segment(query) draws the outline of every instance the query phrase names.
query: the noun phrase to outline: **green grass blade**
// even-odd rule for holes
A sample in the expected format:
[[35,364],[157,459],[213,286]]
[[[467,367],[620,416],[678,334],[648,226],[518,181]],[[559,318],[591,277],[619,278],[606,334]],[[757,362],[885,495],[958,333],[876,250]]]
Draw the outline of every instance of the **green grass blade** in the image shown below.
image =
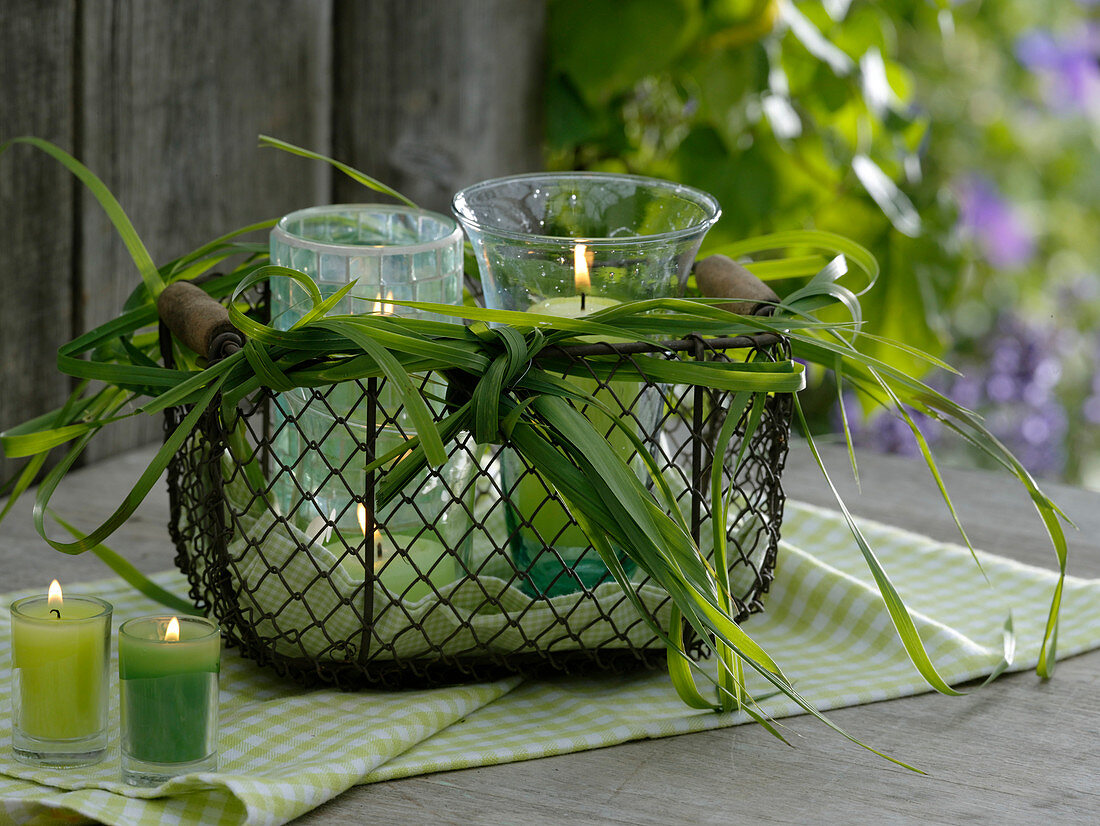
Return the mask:
[[[414,437],[398,447],[406,455],[394,467],[383,475],[377,487],[377,507],[380,509],[389,503],[427,463],[427,460],[421,438]],[[438,436],[444,442],[450,442],[460,431],[468,429],[470,425],[470,407],[468,402],[438,422]],[[373,463],[379,465],[392,460],[395,450]]]
[[416,204],[405,196],[374,178],[330,157],[308,150],[269,136],[259,135],[260,146],[273,147],[289,153],[310,159],[324,161],[345,174],[353,180],[374,191],[388,195],[402,202],[409,207],[417,208]]
[[252,340],[248,340],[243,349],[244,357],[255,372],[257,378],[264,385],[276,391],[284,392],[293,389],[295,385],[277,366],[268,353],[267,349]]
[[182,273],[186,268],[214,252],[218,251],[230,245],[232,241],[242,235],[258,231],[268,230],[276,224],[279,219],[271,219],[247,225],[218,237],[166,265],[165,269],[172,280],[178,280],[182,277]]
[[31,145],[53,157],[80,180],[101,206],[127,248],[147,288],[156,297],[165,285],[155,264],[122,207],[100,178],[93,173],[74,157],[50,142],[32,136],[21,136],[0,144],[0,154],[16,143]]
[[907,654],[922,677],[933,688],[941,693],[952,696],[960,696],[965,693],[953,689],[939,674],[932,663],[907,608],[870,547],[829,476],[811,435],[800,404],[795,396],[794,407],[812,454],[829,487],[874,579]]
[[764,281],[801,277],[815,274],[828,263],[828,259],[821,255],[811,255],[809,256],[797,256],[772,260],[765,260],[745,263],[745,268],[758,278]]
[[715,709],[715,704],[702,695],[692,673],[691,662],[683,653],[682,630],[682,612],[674,604],[670,614],[670,629],[677,635],[672,644],[666,644],[666,658],[669,675],[677,694],[684,703],[692,708],[710,710]]
[[[38,428],[31,421],[11,429],[0,436],[6,455],[10,458],[20,458],[44,452],[97,431],[104,425],[134,415],[128,414],[116,417],[111,415],[123,406],[127,397],[126,391],[114,387],[105,387],[89,400],[89,405],[80,405],[80,412],[66,416],[70,421],[78,415],[81,420],[74,424]],[[38,417],[33,422],[40,422],[51,414],[46,417]]]
[[32,484],[43,466],[48,456],[48,451],[43,451],[33,455],[15,479],[3,508],[0,512],[0,524],[4,520],[15,504]]
[[844,395],[844,364],[842,359],[837,357],[833,364],[837,404],[850,466],[857,492],[861,490],[858,465]]
[[[39,423],[48,428],[50,424],[57,426],[71,420],[74,414],[79,415],[82,411],[98,404],[98,399],[109,394],[109,389],[105,388],[97,393],[95,397],[86,399],[81,397],[87,386],[87,382],[81,382],[69,395],[64,405],[56,411],[35,418],[30,422]],[[16,503],[33,483],[48,457],[48,450],[43,450],[34,454],[11,483],[7,501],[0,513],[0,523],[2,523]],[[2,443],[4,434],[0,434],[0,443]]]
[[418,389],[413,384],[408,374],[391,352],[354,326],[337,319],[320,319],[315,324],[344,336],[358,346],[378,363],[411,419],[419,437],[427,459],[433,467],[440,467],[447,461],[447,455],[432,415]]
[[862,320],[862,310],[857,294],[838,283],[838,279],[848,272],[846,259],[841,255],[831,260],[808,284],[784,298],[778,309],[779,314],[785,312],[804,316],[816,309],[837,304],[845,307],[855,324],[859,325]]
[[36,530],[45,541],[57,550],[71,554],[79,554],[100,544],[130,517],[147,495],[166,468],[169,462],[193,430],[220,387],[220,382],[215,382],[160,448],[150,464],[113,514],[99,526],[81,539],[71,543],[64,543],[50,539],[46,534],[44,519],[51,498],[58,485],[84,447],[94,431],[83,436],[64,458],[47,476],[39,486],[33,514]]
[[291,327],[291,329],[297,329],[307,325],[316,319],[324,316],[344,298],[356,285],[357,281],[351,281],[344,285],[332,295],[318,303]]
[[843,254],[868,276],[868,284],[856,293],[861,295],[871,288],[877,280],[880,272],[877,260],[865,247],[843,236],[821,230],[793,230],[760,236],[706,250],[708,254],[723,254],[735,259],[755,253],[772,251],[782,249],[803,247],[826,250],[835,254]]
[[[792,686],[779,669],[766,668],[759,662],[748,656],[731,640],[723,640],[729,645],[755,670],[776,687],[779,692],[793,700],[805,711],[831,729],[855,744],[899,766],[920,774],[925,774],[921,770],[869,746],[842,729],[818,710]],[[630,581],[610,546],[593,524],[589,522],[581,525],[594,541],[595,546],[616,580],[640,610],[640,614],[667,646],[676,647],[670,638],[648,614],[630,585]],[[758,722],[763,722],[762,718],[746,706],[744,710]],[[780,737],[773,727],[765,726],[771,734]],[[681,649],[677,649],[683,658],[689,659]],[[715,677],[705,674],[710,681],[715,682]],[[714,631],[720,635],[721,631]]]
[[[187,615],[201,615],[194,605],[151,581],[131,563],[115,551],[102,544],[98,544],[89,549],[118,576],[136,590],[155,602]],[[49,512],[53,519],[78,540],[84,539],[85,535],[78,529],[63,519],[52,509]]]

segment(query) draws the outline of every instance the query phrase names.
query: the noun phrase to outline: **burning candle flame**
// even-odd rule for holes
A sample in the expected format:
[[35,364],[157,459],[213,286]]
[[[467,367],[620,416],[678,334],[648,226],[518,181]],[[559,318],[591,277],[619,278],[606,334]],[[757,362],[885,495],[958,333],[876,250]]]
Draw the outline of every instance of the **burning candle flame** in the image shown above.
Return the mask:
[[178,620],[176,617],[172,617],[166,629],[164,639],[167,641],[178,641],[180,636],[180,629]]
[[63,603],[62,590],[58,580],[54,579],[49,586],[47,602],[49,613],[60,619],[61,617],[61,610]]
[[394,297],[392,291],[388,291],[384,299],[374,303],[374,314],[386,315],[390,315],[394,314],[395,308],[393,303]]
[[[376,529],[374,533],[375,565],[376,569],[379,567],[384,556],[380,529]],[[361,532],[365,537],[367,534],[367,512],[365,506],[361,503],[359,503],[356,510],[357,518]]]
[[577,292],[583,296],[589,292],[591,288],[591,284],[589,272],[589,265],[587,255],[587,246],[584,244],[576,244],[574,251],[575,287]]

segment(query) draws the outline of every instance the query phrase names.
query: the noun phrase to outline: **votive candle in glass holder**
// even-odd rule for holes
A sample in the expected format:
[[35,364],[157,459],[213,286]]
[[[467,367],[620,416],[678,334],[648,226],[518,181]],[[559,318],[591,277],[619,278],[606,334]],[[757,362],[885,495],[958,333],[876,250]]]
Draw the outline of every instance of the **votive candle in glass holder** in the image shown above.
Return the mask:
[[55,579],[47,596],[34,596],[18,600],[10,606],[12,637],[12,743],[14,758],[25,763],[55,767],[94,765],[104,757],[108,743],[107,723],[112,605],[98,598],[85,596],[64,596]]
[[[624,174],[581,172],[548,172],[517,175],[480,182],[457,192],[451,207],[466,233],[478,264],[488,308],[531,313],[533,326],[560,318],[582,318],[628,302],[681,295],[704,235],[722,214],[718,202],[708,193],[670,181]],[[506,497],[505,515],[515,564],[524,574],[523,587],[531,593],[552,596],[593,588],[612,577],[587,537],[541,474],[509,448],[501,453],[501,476]],[[624,428],[650,445],[657,439],[665,409],[662,394],[635,381],[616,378],[600,381],[581,370],[569,375],[570,384],[611,411],[610,416],[595,405],[580,405],[580,410],[617,453],[647,481],[648,474]],[[620,560],[629,573],[634,564],[620,548]]]
[[157,617],[130,619],[119,628],[119,657],[122,773],[124,781],[132,785],[155,786],[179,775],[216,770],[221,637],[218,625],[205,617]]
[[[367,381],[342,381],[327,387],[291,389],[275,397],[271,419],[275,458],[286,471],[275,470],[272,488],[277,508],[313,541],[323,529],[332,528],[332,548],[347,573],[364,578],[372,561],[383,585],[410,602],[462,575],[444,549],[458,547],[469,538],[467,511],[456,502],[452,492],[465,490],[473,471],[469,451],[457,450],[438,472],[422,471],[403,488],[406,495],[375,511],[366,491],[374,486],[365,468],[376,458],[418,436],[415,422],[399,404],[400,394],[389,383],[382,386],[374,403],[366,398]],[[463,299],[463,234],[452,217],[404,205],[344,204],[311,207],[281,217],[270,236],[270,262],[308,275],[324,299],[355,283],[333,309],[332,313],[456,322],[455,318],[400,304],[402,300],[459,306]],[[309,290],[290,278],[271,279],[271,326],[287,331],[313,308]],[[423,388],[425,401],[435,414],[443,416],[448,387],[442,372],[412,375]],[[366,506],[371,524],[364,529],[358,519]],[[386,556],[374,560],[371,548],[384,548]],[[366,541],[378,528],[382,535],[378,544]],[[353,555],[343,550],[358,546],[362,549]]]

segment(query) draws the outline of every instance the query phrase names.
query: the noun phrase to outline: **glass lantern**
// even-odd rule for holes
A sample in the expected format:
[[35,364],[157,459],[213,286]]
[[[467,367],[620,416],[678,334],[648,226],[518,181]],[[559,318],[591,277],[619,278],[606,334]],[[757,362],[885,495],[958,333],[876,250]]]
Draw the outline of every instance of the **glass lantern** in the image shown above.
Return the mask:
[[[481,182],[456,193],[452,208],[468,237],[479,265],[486,306],[550,317],[582,318],[625,302],[681,295],[703,237],[720,216],[718,201],[705,192],[676,183],[632,175],[578,172],[520,174]],[[506,512],[514,563],[525,574],[528,591],[551,596],[594,587],[611,575],[548,481],[512,451],[503,451],[499,473],[508,501]],[[579,390],[622,412],[617,418],[645,442],[654,440],[664,411],[660,393],[632,381],[569,376]],[[580,408],[618,453],[644,478],[644,470],[629,438],[608,415],[589,404]]]
[[[413,481],[418,507],[392,505],[373,515],[368,510],[372,503],[365,468],[373,457],[385,454],[416,435],[416,428],[385,384],[375,399],[368,396],[365,381],[346,381],[322,389],[298,388],[277,395],[274,406],[275,450],[281,464],[293,472],[280,475],[274,486],[275,503],[311,541],[342,541],[351,546],[366,542],[385,585],[401,568],[400,562],[387,563],[395,546],[406,548],[439,586],[454,576],[454,566],[436,562],[445,547],[466,532],[464,509],[454,505],[447,487],[459,488],[472,471],[467,455],[461,451],[438,473],[423,472]],[[367,204],[322,206],[291,213],[280,220],[270,235],[271,262],[310,275],[325,299],[352,282],[356,284],[329,314],[374,314],[449,321],[454,320],[394,303],[401,300],[454,304],[462,303],[463,278],[462,231],[451,217],[404,206]],[[274,278],[271,283],[271,325],[277,329],[288,330],[313,307],[306,288],[289,278]],[[445,397],[446,387],[428,387],[427,398]],[[390,589],[400,592],[409,584],[403,581]],[[435,374],[426,381],[442,382]]]

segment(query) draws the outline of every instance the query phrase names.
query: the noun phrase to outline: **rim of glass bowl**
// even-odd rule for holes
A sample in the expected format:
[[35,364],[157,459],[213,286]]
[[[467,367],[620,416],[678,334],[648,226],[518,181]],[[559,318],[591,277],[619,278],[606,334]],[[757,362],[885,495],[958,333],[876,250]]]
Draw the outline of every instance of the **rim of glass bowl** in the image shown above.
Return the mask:
[[[722,215],[721,206],[714,196],[702,190],[668,180],[633,174],[580,171],[526,173],[492,178],[464,188],[456,193],[452,201],[452,210],[462,224],[491,235],[518,240],[573,244],[580,241],[592,246],[620,246],[625,243],[638,244],[664,243],[700,233],[714,225]],[[570,179],[627,181],[654,187],[683,197],[703,210],[705,218],[687,227],[663,233],[614,237],[574,236],[552,236],[488,226],[478,221],[467,205],[468,195],[510,183],[534,180],[553,182]]]
[[[282,238],[287,245],[319,251],[337,251],[372,256],[412,254],[440,249],[456,243],[462,244],[462,229],[452,217],[434,211],[401,205],[358,203],[314,206],[292,212],[282,217],[272,229],[272,234]],[[450,231],[438,238],[413,244],[349,244],[320,241],[292,232],[285,227],[287,223],[305,216],[322,215],[326,213],[347,212],[353,210],[367,210],[377,213],[400,213],[432,217],[446,227],[451,227]]]

